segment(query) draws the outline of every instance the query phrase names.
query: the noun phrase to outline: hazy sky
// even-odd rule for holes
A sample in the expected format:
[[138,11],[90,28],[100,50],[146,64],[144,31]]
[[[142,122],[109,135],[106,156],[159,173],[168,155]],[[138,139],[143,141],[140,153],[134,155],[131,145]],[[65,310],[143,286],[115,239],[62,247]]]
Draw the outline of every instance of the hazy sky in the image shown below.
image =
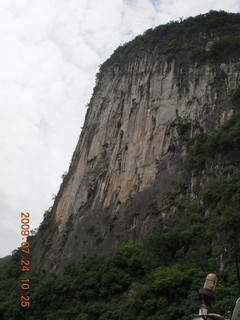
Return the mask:
[[31,213],[31,229],[36,228],[41,221],[44,211],[52,205],[52,195],[57,193],[61,182],[61,175],[68,170],[69,164],[79,136],[86,112],[86,106],[90,99],[99,65],[107,59],[116,47],[148,29],[171,20],[177,20],[212,10],[239,11],[239,0],[203,0],[198,2],[186,0],[37,0],[0,0],[0,212],[1,216],[0,229],[0,257],[7,255],[21,244],[20,227],[20,211]]

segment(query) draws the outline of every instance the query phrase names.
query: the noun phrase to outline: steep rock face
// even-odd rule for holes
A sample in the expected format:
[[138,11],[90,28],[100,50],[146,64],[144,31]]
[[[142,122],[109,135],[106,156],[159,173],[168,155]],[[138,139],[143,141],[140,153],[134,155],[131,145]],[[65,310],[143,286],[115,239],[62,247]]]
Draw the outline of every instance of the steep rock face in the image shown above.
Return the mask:
[[[84,257],[107,256],[115,252],[121,242],[129,239],[140,240],[152,230],[167,213],[163,210],[154,215],[148,214],[154,198],[159,202],[164,200],[164,195],[184,179],[185,172],[182,165],[186,152],[186,142],[197,133],[210,130],[217,127],[234,112],[234,106],[228,101],[227,95],[240,84],[240,59],[237,55],[220,60],[208,59],[201,63],[191,59],[189,52],[180,51],[173,56],[168,53],[161,53],[156,50],[151,52],[132,53],[124,64],[113,63],[103,69],[87,113],[85,123],[67,175],[64,180],[53,207],[51,223],[42,236],[43,242],[38,241],[34,246],[33,265],[45,271],[59,272],[68,261]],[[206,35],[199,35],[199,39],[204,37],[205,47],[209,47],[217,35],[211,35],[206,41]],[[194,181],[193,176],[189,190],[193,195]]]

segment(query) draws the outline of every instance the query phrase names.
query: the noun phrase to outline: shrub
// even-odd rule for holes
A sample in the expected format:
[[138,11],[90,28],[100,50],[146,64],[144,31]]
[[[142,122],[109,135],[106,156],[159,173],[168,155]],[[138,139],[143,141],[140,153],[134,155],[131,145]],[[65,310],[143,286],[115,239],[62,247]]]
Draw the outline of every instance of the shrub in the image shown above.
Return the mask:
[[231,116],[220,128],[213,131],[209,134],[205,133],[197,135],[188,145],[188,154],[185,161],[185,165],[190,168],[203,169],[206,159],[212,159],[218,154],[224,153],[224,154],[236,152],[240,151],[240,113]]

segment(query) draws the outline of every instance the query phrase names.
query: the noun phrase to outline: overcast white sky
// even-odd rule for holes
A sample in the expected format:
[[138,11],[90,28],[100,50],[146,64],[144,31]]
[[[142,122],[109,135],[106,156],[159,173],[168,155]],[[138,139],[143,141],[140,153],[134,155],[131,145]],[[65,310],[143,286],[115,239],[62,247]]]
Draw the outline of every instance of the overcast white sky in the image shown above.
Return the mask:
[[68,170],[69,164],[79,136],[86,112],[86,105],[90,99],[99,65],[107,59],[117,46],[133,38],[145,30],[172,20],[176,20],[212,10],[239,11],[239,0],[203,0],[197,2],[190,0],[35,0],[0,0],[0,215],[0,257],[9,254],[21,244],[20,227],[20,212],[31,212],[31,229],[38,227],[44,212],[53,204],[52,195],[57,193],[61,182],[61,175]]

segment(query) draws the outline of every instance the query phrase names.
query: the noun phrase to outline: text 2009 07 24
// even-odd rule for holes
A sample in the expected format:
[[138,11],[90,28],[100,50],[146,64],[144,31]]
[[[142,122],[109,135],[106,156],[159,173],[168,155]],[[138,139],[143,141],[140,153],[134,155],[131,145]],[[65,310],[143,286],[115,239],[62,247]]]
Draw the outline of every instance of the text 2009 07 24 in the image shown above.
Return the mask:
[[[27,238],[30,234],[30,214],[28,213],[23,213],[22,211],[21,216],[21,233],[22,237],[21,250],[22,255],[21,258],[22,258],[20,264],[21,270],[24,274],[28,274],[26,272],[30,271],[30,255],[31,251],[30,244],[27,240]],[[22,291],[21,298],[21,305],[23,308],[30,307],[30,297],[29,293],[30,287],[30,281],[29,279],[24,277],[25,278],[21,280],[21,282],[20,286]]]

